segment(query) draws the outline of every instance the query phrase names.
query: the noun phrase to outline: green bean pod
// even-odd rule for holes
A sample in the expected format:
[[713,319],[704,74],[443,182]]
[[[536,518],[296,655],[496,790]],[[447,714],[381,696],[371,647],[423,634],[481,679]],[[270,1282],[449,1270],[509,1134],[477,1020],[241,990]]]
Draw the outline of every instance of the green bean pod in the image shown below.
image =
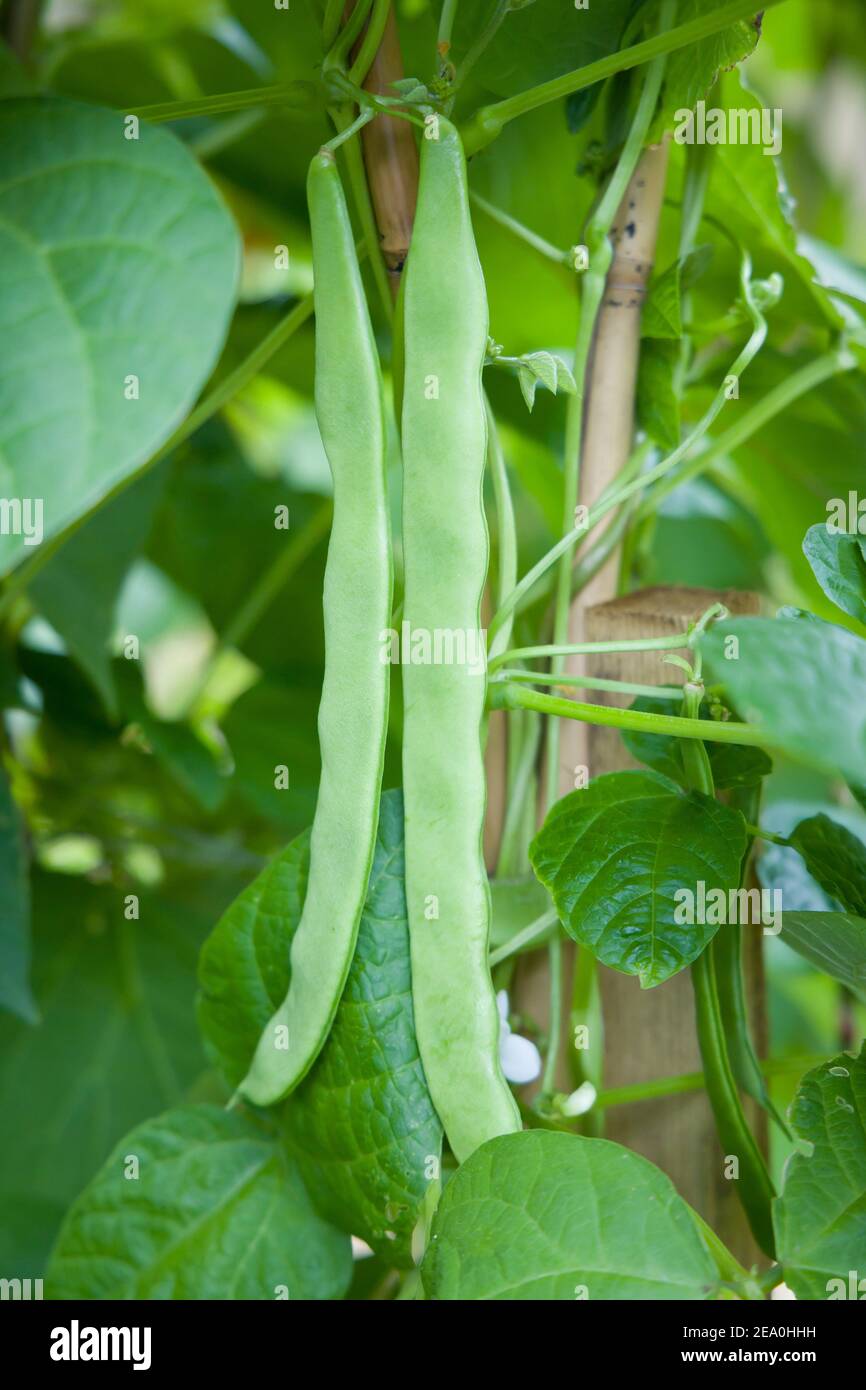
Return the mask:
[[302,916],[291,946],[291,982],[287,996],[264,1031],[240,1093],[261,1107],[281,1100],[304,1078],[328,1035],[353,956],[374,851],[388,714],[389,666],[382,658],[382,633],[389,628],[392,597],[392,564],[385,474],[386,433],[380,365],[365,298],[347,209],[333,154],[323,149],[311,162],[307,186],[313,246],[316,341],[315,402],[320,431],[334,481],[334,512],[324,583],[325,669],[318,721],[322,769],[311,836],[310,872]]
[[[737,1157],[739,1163],[738,1194],[752,1232],[761,1249],[771,1257],[775,1257],[772,1206],[775,1193],[764,1159],[744,1114],[731,1061],[720,997],[716,966],[716,938],[708,944],[691,967],[697,1034],[707,1094],[714,1117],[718,1138],[725,1154]],[[712,798],[715,791],[710,761],[703,742],[683,740],[684,765],[689,786]],[[703,688],[689,681],[684,686],[683,715],[698,718]]]
[[[486,422],[481,380],[488,330],[486,295],[471,225],[464,154],[455,128],[442,117],[425,129],[416,217],[404,284],[403,529],[405,580],[404,618],[413,646],[403,656],[406,879],[416,1034],[430,1092],[456,1158],[462,1163],[484,1140],[521,1129],[518,1108],[503,1076],[499,1058],[499,1019],[487,959],[491,899],[481,849],[486,793],[481,741],[486,679],[484,670],[459,661],[459,643],[480,642],[480,603],[488,565],[488,538],[482,495],[486,448]],[[424,637],[433,647],[425,660]]]

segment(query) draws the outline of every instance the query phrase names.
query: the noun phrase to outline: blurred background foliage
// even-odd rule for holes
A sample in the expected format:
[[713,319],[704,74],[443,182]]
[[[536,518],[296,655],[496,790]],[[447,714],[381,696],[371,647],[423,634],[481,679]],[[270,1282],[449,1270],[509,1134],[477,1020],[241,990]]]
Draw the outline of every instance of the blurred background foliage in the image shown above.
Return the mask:
[[[192,1013],[197,948],[223,909],[269,855],[311,820],[318,774],[316,716],[322,669],[321,585],[330,510],[330,482],[312,411],[313,328],[308,321],[222,414],[90,520],[19,601],[4,630],[0,664],[6,737],[0,821],[20,823],[19,852],[0,858],[4,915],[32,921],[33,995],[0,1016],[0,1106],[7,1140],[0,1148],[0,1266],[38,1275],[64,1209],[124,1131],[166,1105],[212,1092]],[[308,160],[330,130],[315,88],[321,55],[316,5],[293,0],[289,12],[240,0],[49,0],[32,52],[36,82],[54,92],[123,109],[282,81],[310,83],[310,108],[175,122],[174,133],[198,151],[241,225],[245,256],[241,298],[215,381],[231,370],[312,285],[304,186]],[[866,383],[851,372],[811,392],[702,477],[679,488],[632,535],[623,585],[680,584],[759,589],[770,608],[790,602],[837,620],[801,553],[804,530],[826,517],[826,501],[861,485],[866,447]],[[790,0],[765,14],[761,39],[740,76],[762,103],[785,113],[782,165],[803,251],[852,313],[866,315],[866,31],[861,0]],[[622,81],[515,121],[470,165],[471,188],[562,249],[575,244],[616,145],[617,118],[630,84]],[[744,200],[717,160],[706,206],[753,250],[757,275],[783,272],[786,292],[770,316],[770,342],[742,382],[748,405],[830,341],[827,316],[794,262],[781,212]],[[544,347],[569,359],[576,323],[575,278],[478,210],[475,224],[490,300],[492,336],[513,356]],[[588,34],[574,28],[572,46],[561,44],[557,5],[540,0],[510,18],[462,88],[457,114],[615,50],[640,5],[608,0]],[[497,371],[488,380],[514,489],[524,567],[559,535],[564,401],[541,391],[530,417],[513,377]],[[773,1053],[830,1052],[864,1026],[863,1010],[774,940],[768,950]],[[769,825],[781,831],[812,809],[827,809],[865,838],[863,815],[839,788],[812,774],[781,765],[769,783]],[[695,326],[723,318],[737,297],[737,266],[730,242],[704,223],[705,269],[691,291]],[[396,0],[406,73],[428,81],[432,73],[438,6],[425,0]],[[785,906],[819,907],[825,899],[793,854],[781,849],[762,860],[763,882],[785,885]],[[674,145],[655,275],[675,262],[684,148]],[[699,417],[716,385],[721,358],[705,347],[684,405],[688,422]],[[459,54],[493,5],[461,5],[454,50]],[[0,93],[21,90],[23,75],[4,50]],[[386,786],[400,782],[398,738],[389,746]],[[391,470],[393,507],[399,515],[399,464],[395,439]],[[289,768],[289,790],[274,789],[275,764]],[[391,352],[387,324],[376,322],[386,366]],[[289,270],[274,269],[276,245],[289,248]],[[289,532],[274,529],[276,507],[289,508]],[[141,901],[138,919],[123,914],[131,894]],[[399,734],[399,688],[395,688],[393,730]]]

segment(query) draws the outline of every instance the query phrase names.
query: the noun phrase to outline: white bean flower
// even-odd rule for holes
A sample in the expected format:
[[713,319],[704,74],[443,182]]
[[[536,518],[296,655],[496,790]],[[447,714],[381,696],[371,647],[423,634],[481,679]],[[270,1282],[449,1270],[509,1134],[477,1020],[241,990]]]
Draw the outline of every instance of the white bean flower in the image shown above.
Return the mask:
[[541,1074],[542,1064],[540,1053],[534,1043],[529,1039],[512,1032],[509,1023],[509,1004],[507,991],[503,990],[497,993],[497,1001],[500,1017],[500,1035],[499,1039],[500,1059],[504,1075],[508,1081],[521,1086],[534,1080]]

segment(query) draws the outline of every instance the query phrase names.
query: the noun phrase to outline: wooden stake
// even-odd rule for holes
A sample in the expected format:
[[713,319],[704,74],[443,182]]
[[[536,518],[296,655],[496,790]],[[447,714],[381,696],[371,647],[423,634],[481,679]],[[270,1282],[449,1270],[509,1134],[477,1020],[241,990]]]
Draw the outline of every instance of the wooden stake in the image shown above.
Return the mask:
[[[699,1091],[613,1108],[605,1112],[605,1135],[650,1158],[670,1176],[681,1195],[696,1208],[740,1260],[749,1265],[760,1257],[737,1199],[735,1181],[724,1178],[722,1156],[706,1094]],[[604,1025],[604,1087],[609,1088],[702,1070],[695,1030],[693,995],[688,970],[652,990],[642,990],[635,979],[600,966],[599,977]],[[584,616],[588,641],[672,635],[682,631],[715,601],[722,601],[733,613],[755,614],[760,604],[756,594],[676,588],[653,588],[589,608]],[[605,654],[588,658],[587,674],[636,682],[679,684],[683,675],[661,661],[661,653]],[[760,928],[744,927],[747,998],[753,1035],[760,1056],[766,1049]],[[628,755],[618,730],[589,726],[588,760],[593,776],[639,765]],[[750,1101],[745,1113],[766,1148],[766,1116]],[[623,706],[631,701],[596,691],[594,702]]]
[[[414,134],[410,123],[402,118],[379,115],[362,130],[362,142],[368,182],[380,236],[380,247],[387,269],[392,294],[396,300],[402,268],[409,249],[417,199],[419,164]],[[380,45],[363,85],[366,90],[374,94],[394,96],[392,84],[405,76],[394,12],[390,9]]]

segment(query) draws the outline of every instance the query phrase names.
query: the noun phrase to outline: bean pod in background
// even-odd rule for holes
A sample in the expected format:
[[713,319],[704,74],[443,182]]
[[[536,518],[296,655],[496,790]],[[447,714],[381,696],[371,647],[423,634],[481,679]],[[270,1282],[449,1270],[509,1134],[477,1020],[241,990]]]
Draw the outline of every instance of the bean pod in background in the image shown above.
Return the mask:
[[480,604],[488,565],[488,537],[482,497],[487,427],[480,379],[489,335],[486,295],[470,219],[464,155],[456,129],[442,117],[428,123],[423,141],[419,194],[411,250],[404,275],[403,532],[405,578],[404,624],[409,623],[412,660],[403,664],[406,876],[416,1034],[430,1092],[454,1154],[461,1163],[486,1139],[521,1129],[518,1109],[502,1073],[499,1057],[499,1020],[488,964],[490,900],[481,847],[486,794],[481,740],[486,680],[480,629]]
[[264,1106],[280,1101],[305,1077],[328,1035],[353,957],[375,844],[388,712],[389,666],[382,658],[382,633],[389,628],[392,598],[392,563],[385,475],[386,435],[380,365],[366,303],[347,209],[333,154],[324,149],[313,159],[307,181],[313,247],[316,329],[315,404],[320,431],[334,480],[334,512],[324,584],[325,670],[318,722],[322,768],[311,838],[310,874],[302,916],[291,946],[291,981],[287,997],[263,1032],[250,1069],[239,1090],[249,1101]]

